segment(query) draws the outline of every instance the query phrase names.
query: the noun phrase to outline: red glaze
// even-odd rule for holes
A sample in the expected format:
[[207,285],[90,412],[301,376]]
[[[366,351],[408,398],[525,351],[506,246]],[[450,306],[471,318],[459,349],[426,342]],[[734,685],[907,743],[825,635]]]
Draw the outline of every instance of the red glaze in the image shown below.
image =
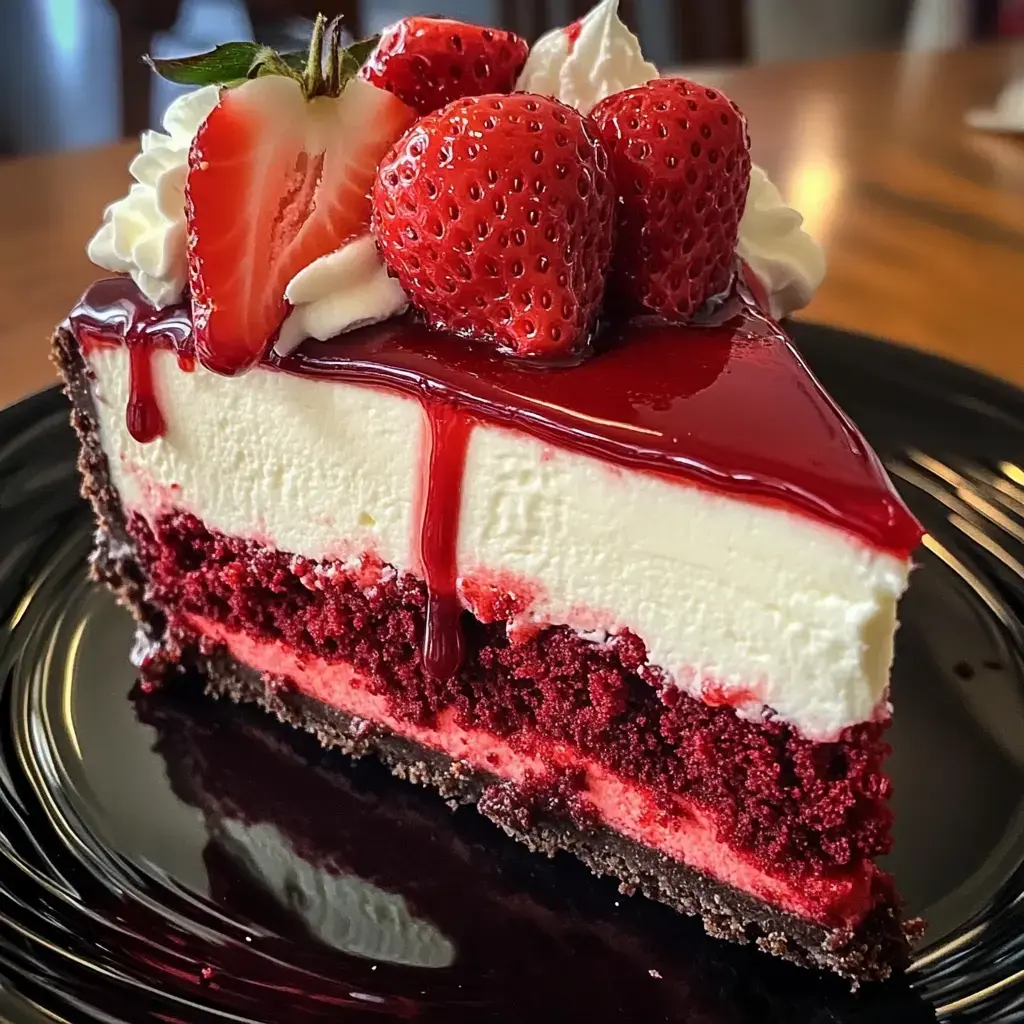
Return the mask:
[[[418,549],[433,598],[425,638],[429,668],[442,678],[450,677],[460,646],[455,578],[455,545],[465,445],[474,420],[523,430],[547,442],[625,467],[677,479],[744,500],[793,510],[854,535],[870,546],[904,558],[918,545],[922,530],[894,490],[879,461],[859,432],[818,384],[781,329],[743,290],[730,297],[710,320],[682,327],[647,320],[616,325],[603,332],[590,358],[564,366],[509,359],[490,346],[435,332],[405,317],[364,328],[325,342],[307,342],[287,358],[268,355],[266,365],[300,376],[381,386],[408,394],[422,403],[431,427],[421,491]],[[153,312],[127,278],[94,284],[68,319],[84,345],[126,341],[129,347],[163,345],[188,354],[188,306]],[[147,400],[133,357],[133,404]]]
[[752,690],[741,688],[728,688],[718,681],[704,681],[701,686],[701,697],[704,703],[712,707],[739,707],[749,704],[757,705],[761,704],[761,698]]
[[568,46],[568,53],[572,55],[582,30],[582,21],[578,20],[568,25],[564,30]]
[[94,283],[69,316],[68,325],[77,338],[84,356],[99,347],[125,343],[129,351],[129,398],[126,414],[127,427],[132,437],[140,443],[148,443],[163,435],[166,425],[156,397],[151,367],[151,353],[154,347],[170,348],[177,352],[179,368],[190,373],[194,368],[191,318],[187,308],[176,306],[160,311],[155,310],[126,278],[112,278]]
[[528,432],[547,442],[630,468],[679,479],[744,500],[790,509],[846,531],[872,547],[904,557],[918,545],[922,530],[900,499],[867,442],[815,380],[778,325],[742,296],[732,297],[712,324],[684,327],[635,322],[605,330],[594,355],[574,366],[546,366],[501,356],[493,348],[434,332],[406,319],[389,321],[322,343],[308,342],[286,359],[270,356],[271,364],[296,375],[381,385],[413,395],[426,404],[454,401],[479,420]]
[[444,403],[426,404],[428,425],[424,435],[424,453],[420,460],[423,473],[419,496],[419,553],[421,573],[426,583],[428,595],[423,644],[424,667],[429,675],[442,680],[453,678],[462,664],[462,638],[458,622],[462,609],[456,587],[456,551],[462,483],[467,446],[472,422],[454,406]]
[[527,613],[530,607],[539,595],[539,588],[530,581],[506,572],[483,571],[466,574],[459,580],[459,589],[463,602],[476,618],[485,623],[500,621],[510,622]]
[[152,347],[135,344],[128,347],[129,359],[129,399],[126,412],[127,428],[132,437],[140,443],[148,443],[163,435],[166,431],[166,423],[156,398],[155,389],[152,373]]

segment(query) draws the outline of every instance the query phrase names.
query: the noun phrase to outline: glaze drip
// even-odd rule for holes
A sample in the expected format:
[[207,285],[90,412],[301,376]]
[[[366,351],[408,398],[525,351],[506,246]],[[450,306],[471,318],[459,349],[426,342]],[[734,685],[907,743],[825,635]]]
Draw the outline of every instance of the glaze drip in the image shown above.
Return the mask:
[[414,539],[414,549],[419,552],[421,570],[428,592],[423,648],[423,662],[426,672],[440,681],[455,677],[462,662],[463,645],[459,619],[462,609],[457,590],[456,552],[465,457],[472,426],[471,420],[455,406],[442,401],[425,403],[426,424],[424,429],[421,462],[423,476],[420,483],[418,537]]
[[110,278],[94,283],[70,313],[66,325],[76,337],[84,356],[99,347],[125,344],[129,353],[129,396],[126,412],[126,422],[130,435],[140,443],[149,443],[164,435],[166,424],[155,390],[151,364],[151,354],[154,348],[171,348],[176,352],[179,368],[185,372],[193,372],[195,364],[190,313],[187,306],[180,305],[161,310],[154,309],[128,278]]
[[156,397],[152,368],[152,348],[136,343],[127,345],[129,356],[129,399],[126,411],[126,420],[129,433],[139,443],[148,443],[164,435],[166,431],[166,423]]

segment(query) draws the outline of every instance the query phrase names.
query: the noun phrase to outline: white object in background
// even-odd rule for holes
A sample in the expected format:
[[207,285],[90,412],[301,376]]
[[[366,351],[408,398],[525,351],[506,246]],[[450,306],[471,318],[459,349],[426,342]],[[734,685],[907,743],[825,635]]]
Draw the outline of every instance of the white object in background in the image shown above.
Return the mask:
[[1024,133],[1024,72],[1022,72],[1004,88],[993,107],[974,109],[967,113],[966,120],[971,127],[988,131],[1004,133]]
[[905,49],[912,52],[927,52],[953,49],[968,42],[970,37],[971,3],[967,0],[914,0],[910,12],[905,39]]

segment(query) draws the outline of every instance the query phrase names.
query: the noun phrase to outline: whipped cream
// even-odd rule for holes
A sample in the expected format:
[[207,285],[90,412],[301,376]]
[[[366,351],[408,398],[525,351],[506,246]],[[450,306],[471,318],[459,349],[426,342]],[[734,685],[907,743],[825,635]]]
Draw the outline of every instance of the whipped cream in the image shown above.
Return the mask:
[[281,354],[288,354],[308,336],[323,341],[345,331],[404,312],[408,305],[408,299],[398,282],[389,276],[379,256],[373,236],[369,233],[316,260],[297,274],[286,288],[285,297],[294,307],[282,326],[274,348]]
[[745,209],[739,228],[738,255],[745,260],[767,291],[773,316],[779,318],[806,305],[823,280],[826,267],[824,252],[820,245],[802,229],[803,217],[799,212],[785,203],[779,191],[760,167],[754,165],[751,169],[751,180]]
[[516,86],[516,90],[554,97],[587,115],[597,103],[608,96],[659,77],[657,69],[643,58],[639,41],[618,16],[618,0],[602,0],[584,18],[570,26],[553,30],[540,37],[532,48]]
[[198,129],[218,102],[220,91],[217,86],[208,86],[178,97],[169,105],[163,120],[164,132],[148,130],[141,135],[141,150],[128,167],[134,180],[127,196],[106,207],[102,225],[88,245],[87,252],[91,261],[110,271],[128,273],[153,307],[161,308],[180,300],[187,282],[185,191],[189,148]]
[[[127,196],[107,207],[102,225],[87,247],[89,258],[104,269],[128,274],[153,306],[160,309],[183,298],[188,280],[186,211],[184,190],[188,169],[188,154],[194,137],[219,100],[220,87],[210,86],[180,96],[168,107],[163,122],[164,132],[148,131],[141,136],[141,151],[129,165],[134,181]],[[294,307],[282,326],[275,348],[286,354],[308,336],[322,340],[367,323],[379,321],[403,312],[408,302],[398,283],[389,278],[369,233],[324,256],[299,272],[286,287],[285,297]]]

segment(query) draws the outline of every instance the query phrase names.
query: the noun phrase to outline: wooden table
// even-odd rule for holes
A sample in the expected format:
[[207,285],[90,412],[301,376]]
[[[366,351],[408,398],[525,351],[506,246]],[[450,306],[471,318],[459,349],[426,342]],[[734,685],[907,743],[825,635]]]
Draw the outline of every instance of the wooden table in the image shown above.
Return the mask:
[[[808,229],[826,245],[831,266],[825,283],[803,315],[809,319],[875,334],[973,364],[1024,385],[1024,140],[973,133],[963,125],[965,110],[992,102],[1014,68],[1024,69],[1024,47],[1006,45],[939,55],[863,55],[811,63],[764,66],[730,73],[719,80],[749,114],[756,158],[806,217]],[[100,150],[17,160],[0,165],[0,298],[0,406],[47,384],[54,378],[47,357],[48,334],[97,271],[86,260],[84,245],[99,223],[103,206],[127,191],[127,164],[136,145],[126,143]]]

